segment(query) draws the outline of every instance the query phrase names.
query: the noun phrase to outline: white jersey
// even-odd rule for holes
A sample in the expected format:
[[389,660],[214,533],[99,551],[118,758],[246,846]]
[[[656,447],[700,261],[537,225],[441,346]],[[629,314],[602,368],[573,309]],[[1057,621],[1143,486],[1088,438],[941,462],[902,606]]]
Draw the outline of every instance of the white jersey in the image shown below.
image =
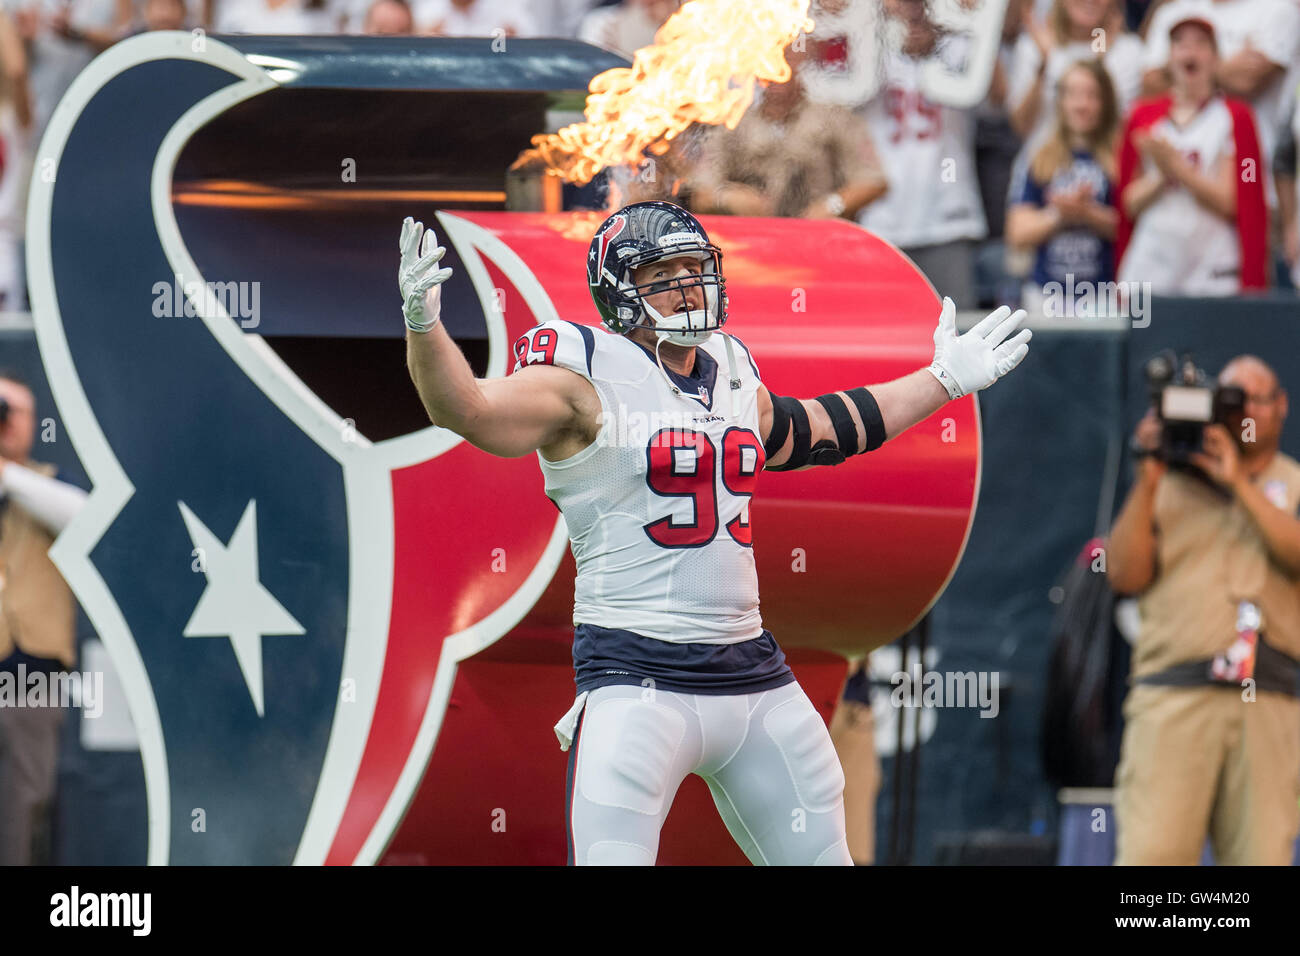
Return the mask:
[[673,376],[682,393],[674,393],[649,350],[621,335],[564,321],[551,321],[535,327],[515,342],[516,365],[551,364],[569,369],[592,381],[602,405],[601,427],[595,442],[572,457],[555,463],[539,456],[546,492],[564,514],[576,563],[574,623],[624,630],[665,642],[730,644],[757,638],[763,633],[749,519],[749,499],[765,461],[756,402],[760,379],[746,348],[733,338],[738,389],[731,389],[725,333],[716,332],[697,349],[693,377]]
[[1300,9],[1294,0],[1174,0],[1157,9],[1151,18],[1143,60],[1144,69],[1158,69],[1167,66],[1170,48],[1169,26],[1177,17],[1195,14],[1203,16],[1214,25],[1220,61],[1228,60],[1248,45],[1286,71],[1250,101],[1256,117],[1261,149],[1265,158],[1266,196],[1271,207],[1276,203],[1271,173],[1271,161],[1286,123],[1291,88],[1300,73]]
[[[1186,187],[1170,185],[1138,218],[1117,275],[1119,282],[1151,282],[1151,291],[1158,295],[1231,295],[1240,290],[1240,239],[1235,221],[1229,221],[1201,205]],[[1216,96],[1181,128],[1166,116],[1151,126],[1151,134],[1167,140],[1204,175],[1210,176],[1221,157],[1234,155],[1233,117],[1221,97]],[[1143,174],[1153,171],[1154,163],[1144,158]]]
[[[974,163],[974,110],[952,108],[932,101],[922,92],[921,73],[928,59],[912,58],[892,49],[882,57],[883,76],[879,92],[864,106],[864,116],[889,185],[888,193],[865,208],[857,217],[860,224],[901,248],[935,245],[960,239],[981,239],[987,231]],[[954,71],[960,71],[965,45],[954,38],[942,38],[934,56]]]

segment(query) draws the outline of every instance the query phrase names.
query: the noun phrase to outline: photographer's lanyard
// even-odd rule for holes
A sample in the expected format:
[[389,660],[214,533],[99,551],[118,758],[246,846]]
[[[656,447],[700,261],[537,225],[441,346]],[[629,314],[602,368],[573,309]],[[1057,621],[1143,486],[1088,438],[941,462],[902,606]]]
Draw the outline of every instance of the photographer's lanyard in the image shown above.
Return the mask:
[[[1237,635],[1227,650],[1212,659],[1211,675],[1214,679],[1237,683],[1254,677],[1260,631],[1264,629],[1261,610],[1253,599],[1262,591],[1267,573],[1268,559],[1243,507],[1236,503],[1230,511],[1228,532],[1234,541],[1227,551],[1225,572],[1231,598],[1237,602],[1235,630]],[[1281,481],[1267,481],[1264,486],[1264,493],[1278,508],[1286,508],[1286,487]]]
[[1224,652],[1215,656],[1211,663],[1211,675],[1213,679],[1238,684],[1245,680],[1253,679],[1261,620],[1259,608],[1252,602],[1243,600],[1238,603],[1236,623],[1236,638],[1231,646]]

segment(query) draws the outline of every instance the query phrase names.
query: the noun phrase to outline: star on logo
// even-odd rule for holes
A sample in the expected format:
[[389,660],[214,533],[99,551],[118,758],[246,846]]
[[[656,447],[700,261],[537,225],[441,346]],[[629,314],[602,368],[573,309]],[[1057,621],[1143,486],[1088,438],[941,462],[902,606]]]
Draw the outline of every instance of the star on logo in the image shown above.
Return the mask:
[[178,505],[194,546],[203,557],[207,584],[183,632],[184,637],[228,637],[259,717],[264,716],[264,694],[261,638],[265,635],[302,635],[305,630],[260,582],[258,572],[255,500],[250,500],[229,542],[224,545],[182,501]]

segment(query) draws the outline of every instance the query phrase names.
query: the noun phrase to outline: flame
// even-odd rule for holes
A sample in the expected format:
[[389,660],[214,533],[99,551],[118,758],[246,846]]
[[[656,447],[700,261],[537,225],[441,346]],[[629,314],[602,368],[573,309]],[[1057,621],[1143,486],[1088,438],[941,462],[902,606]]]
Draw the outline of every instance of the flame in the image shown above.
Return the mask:
[[695,122],[734,128],[752,102],[756,81],[783,83],[792,75],[783,51],[802,33],[812,32],[814,25],[807,15],[810,0],[690,0],[668,19],[657,33],[653,44],[636,52],[632,67],[611,69],[591,79],[583,122],[532,139],[533,148],[522,153],[512,169],[544,162],[549,173],[581,186],[606,167],[643,162],[643,150],[659,156],[668,151],[673,139]]

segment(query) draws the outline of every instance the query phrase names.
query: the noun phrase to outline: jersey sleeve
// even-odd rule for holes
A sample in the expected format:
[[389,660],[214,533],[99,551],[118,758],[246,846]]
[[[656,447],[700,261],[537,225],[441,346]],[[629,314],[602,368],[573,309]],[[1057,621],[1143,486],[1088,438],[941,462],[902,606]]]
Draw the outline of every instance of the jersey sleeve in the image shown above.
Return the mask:
[[514,363],[512,373],[527,365],[545,364],[567,368],[587,378],[592,379],[592,360],[595,344],[593,328],[562,320],[554,320],[537,325],[520,336],[513,345]]
[[1026,204],[1041,208],[1046,204],[1045,189],[1035,178],[1027,168],[1016,182],[1013,194],[1012,204]]

